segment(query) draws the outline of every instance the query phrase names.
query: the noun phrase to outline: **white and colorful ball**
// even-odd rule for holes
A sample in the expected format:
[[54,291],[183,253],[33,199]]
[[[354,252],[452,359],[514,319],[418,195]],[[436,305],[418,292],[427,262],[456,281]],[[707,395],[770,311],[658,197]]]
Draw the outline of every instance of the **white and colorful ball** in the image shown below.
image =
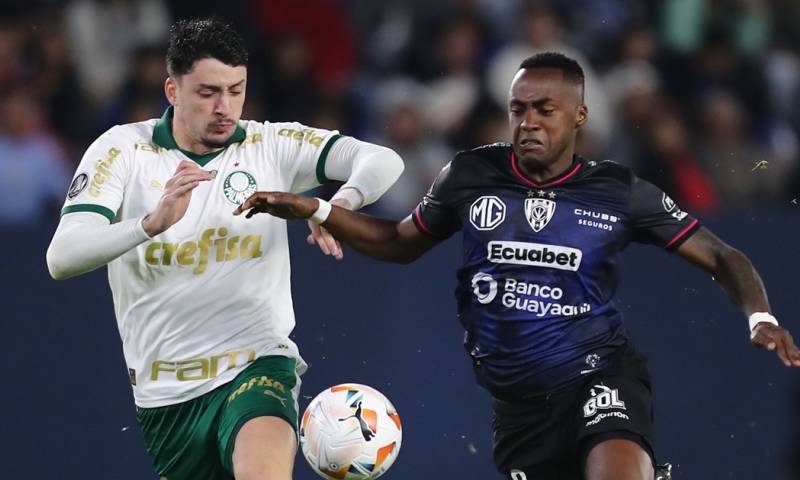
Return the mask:
[[303,414],[300,427],[300,440],[302,451],[311,468],[326,480],[370,480],[378,478],[388,470],[397,458],[401,446],[402,430],[400,418],[395,408],[385,396],[373,388],[358,384],[342,384],[328,388],[315,397]]

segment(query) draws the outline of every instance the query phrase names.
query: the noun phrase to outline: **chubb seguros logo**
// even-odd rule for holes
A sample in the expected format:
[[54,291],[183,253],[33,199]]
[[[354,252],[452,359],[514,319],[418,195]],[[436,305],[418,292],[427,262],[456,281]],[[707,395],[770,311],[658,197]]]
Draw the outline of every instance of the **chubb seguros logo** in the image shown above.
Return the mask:
[[478,230],[486,231],[494,229],[504,221],[506,213],[506,205],[496,196],[481,196],[473,202],[470,208],[470,213],[469,218],[472,225]]
[[471,284],[475,295],[476,295],[478,302],[482,304],[488,304],[496,297],[498,284],[496,280],[490,275],[482,272],[478,272],[473,276]]

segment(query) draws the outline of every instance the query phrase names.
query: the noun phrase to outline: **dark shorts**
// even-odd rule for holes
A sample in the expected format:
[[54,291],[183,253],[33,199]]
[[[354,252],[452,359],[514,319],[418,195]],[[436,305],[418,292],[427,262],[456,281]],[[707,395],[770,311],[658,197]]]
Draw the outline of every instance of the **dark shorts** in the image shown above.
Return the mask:
[[240,429],[247,421],[260,416],[270,416],[284,418],[297,432],[297,395],[300,383],[296,370],[296,359],[279,356],[260,357],[238,374],[234,380],[192,400],[178,404],[154,408],[137,408],[137,417],[144,435],[146,449],[153,458],[157,474],[164,480],[233,480],[232,455],[236,437]]
[[513,480],[581,480],[586,459],[590,450],[603,441],[610,439],[627,439],[637,443],[655,460],[651,442],[653,414],[650,380],[645,358],[629,347],[623,347],[606,369],[590,375],[576,386],[554,393],[524,400],[513,401],[493,399],[494,457],[498,469]]

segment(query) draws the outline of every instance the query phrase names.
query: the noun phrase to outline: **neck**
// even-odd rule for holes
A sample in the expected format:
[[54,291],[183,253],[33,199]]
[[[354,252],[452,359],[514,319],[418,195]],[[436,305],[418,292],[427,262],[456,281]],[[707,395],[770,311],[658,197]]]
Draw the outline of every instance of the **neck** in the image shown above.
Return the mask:
[[566,172],[572,164],[574,153],[574,147],[568,146],[559,155],[558,159],[554,162],[546,166],[537,165],[537,162],[530,161],[526,162],[522,157],[517,156],[517,165],[525,176],[539,184],[547,183],[550,180]]
[[188,130],[183,123],[179,119],[178,115],[173,115],[171,122],[171,126],[173,137],[176,143],[181,150],[187,151],[195,154],[202,155],[220,150],[225,147],[211,147],[189,135]]

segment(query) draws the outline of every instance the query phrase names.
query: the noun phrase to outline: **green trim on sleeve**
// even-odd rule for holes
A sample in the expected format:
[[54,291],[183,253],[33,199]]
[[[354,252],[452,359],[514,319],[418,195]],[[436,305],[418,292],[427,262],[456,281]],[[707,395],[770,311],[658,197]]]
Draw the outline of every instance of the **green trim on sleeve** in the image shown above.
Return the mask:
[[316,171],[316,176],[319,183],[322,184],[326,183],[330,181],[325,174],[325,164],[330,150],[334,143],[339,140],[343,136],[340,134],[334,134],[328,141],[321,152],[317,162]]
[[75,205],[71,205],[63,208],[61,212],[62,216],[66,214],[80,212],[89,212],[96,213],[102,215],[107,218],[109,222],[113,222],[113,220],[116,215],[112,210],[106,207],[98,205],[92,204],[77,204]]

